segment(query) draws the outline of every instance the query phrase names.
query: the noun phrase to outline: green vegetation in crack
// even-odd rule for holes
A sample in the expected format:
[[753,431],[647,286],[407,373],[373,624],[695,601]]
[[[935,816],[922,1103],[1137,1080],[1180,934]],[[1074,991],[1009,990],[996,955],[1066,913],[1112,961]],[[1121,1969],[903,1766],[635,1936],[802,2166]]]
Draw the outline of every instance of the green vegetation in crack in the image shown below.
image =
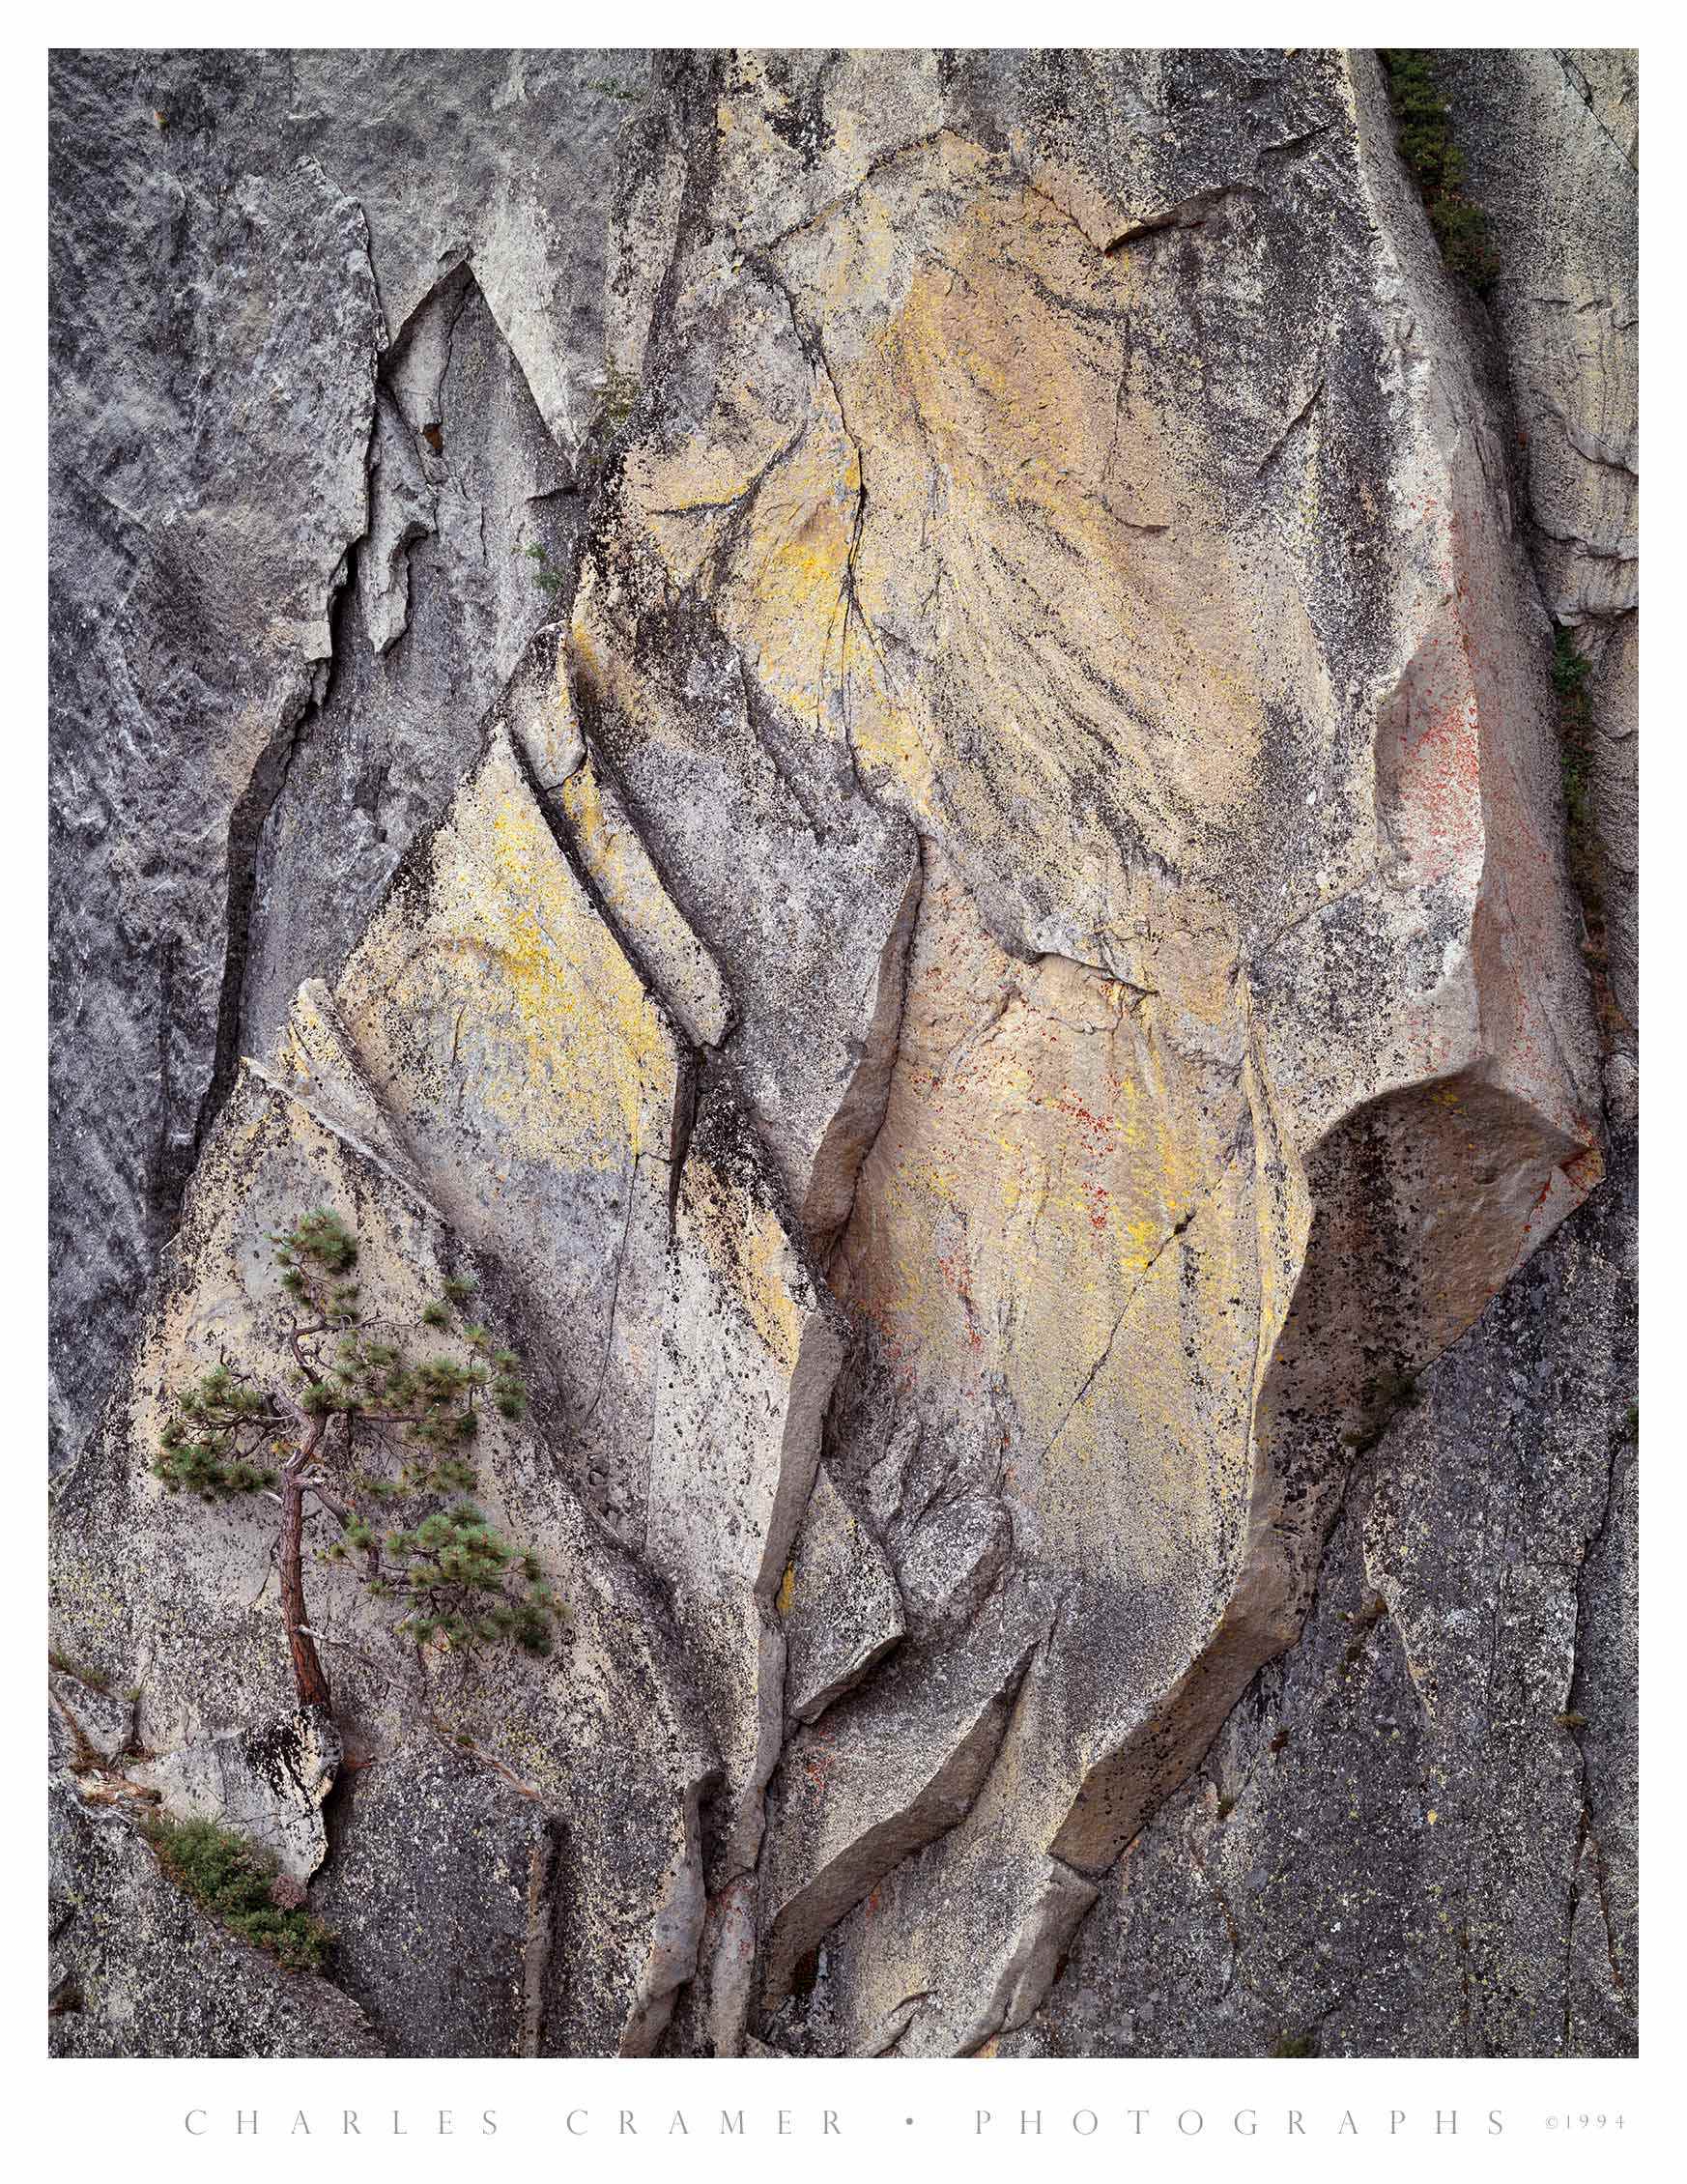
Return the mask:
[[287,1970],[320,1970],[333,1939],[329,1929],[305,1909],[301,1884],[281,1874],[276,1861],[265,1849],[203,1818],[177,1823],[160,1816],[148,1823],[143,1830],[166,1875],[205,1911],[242,1939],[272,1955]]
[[596,388],[599,398],[598,419],[594,431],[606,423],[613,428],[618,428],[632,414],[640,395],[640,381],[633,375],[610,364]]
[[85,1687],[100,1693],[107,1693],[110,1688],[110,1677],[104,1672],[96,1668],[80,1666],[72,1662],[55,1650],[49,1649],[48,1657],[49,1669],[81,1682]]
[[1465,159],[1453,134],[1450,111],[1437,85],[1435,53],[1426,49],[1383,49],[1382,54],[1396,129],[1396,141],[1402,159],[1415,180],[1446,266],[1483,295],[1491,288],[1501,270],[1482,209],[1464,195]]
[[1598,869],[1598,848],[1592,799],[1592,718],[1588,683],[1592,664],[1579,648],[1572,629],[1559,625],[1555,631],[1552,680],[1557,695],[1568,867],[1591,931],[1598,924],[1603,903]]
[[275,1505],[282,1615],[301,1705],[331,1709],[330,1692],[305,1605],[303,1568],[305,1521],[320,1512],[336,1528],[320,1560],[354,1566],[373,1596],[401,1606],[398,1630],[415,1643],[452,1649],[507,1641],[529,1654],[548,1654],[562,1608],[537,1559],[501,1536],[472,1500],[478,1478],[472,1456],[488,1407],[510,1421],[524,1416],[527,1399],[519,1357],[469,1316],[476,1286],[469,1277],[451,1277],[419,1315],[422,1328],[452,1342],[420,1356],[387,1323],[363,1320],[358,1302],[356,1239],[335,1213],[317,1209],[272,1239],[281,1282],[272,1333],[280,1369],[266,1376],[221,1361],[199,1380],[174,1391],[152,1467],[166,1488],[213,1503],[245,1495]]
[[540,544],[530,544],[524,549],[525,554],[533,560],[535,581],[547,597],[555,601],[558,599],[565,587],[565,574],[550,562],[546,549]]

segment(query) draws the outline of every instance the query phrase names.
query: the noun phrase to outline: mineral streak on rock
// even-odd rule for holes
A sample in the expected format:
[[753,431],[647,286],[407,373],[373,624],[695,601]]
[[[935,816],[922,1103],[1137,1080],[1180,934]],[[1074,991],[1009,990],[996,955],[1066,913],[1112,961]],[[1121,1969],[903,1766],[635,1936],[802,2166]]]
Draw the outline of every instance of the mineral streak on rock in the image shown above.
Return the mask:
[[[1485,302],[1449,273],[1401,159],[1375,54],[1305,50],[54,57],[55,1337],[54,1769],[66,1873],[109,1869],[136,1915],[67,1928],[67,2053],[481,2054],[1622,2053],[1636,2045],[1633,1713],[1636,424],[1633,56],[1492,51],[1436,64],[1501,269]],[[297,1719],[263,1522],[237,1504],[182,1514],[147,1471],[169,1386],[262,1344],[270,1231],[321,1203],[357,1228],[370,1297],[400,1319],[470,1267],[528,1361],[534,1415],[487,1433],[482,1499],[554,1570],[571,1616],[548,1663],[411,1649],[349,1576],[312,1577],[334,1720]],[[261,1836],[340,1935],[325,1979],[273,2005],[239,1945],[167,1902],[130,1820],[152,1797]],[[1554,624],[1588,660],[1592,783],[1568,863]]]

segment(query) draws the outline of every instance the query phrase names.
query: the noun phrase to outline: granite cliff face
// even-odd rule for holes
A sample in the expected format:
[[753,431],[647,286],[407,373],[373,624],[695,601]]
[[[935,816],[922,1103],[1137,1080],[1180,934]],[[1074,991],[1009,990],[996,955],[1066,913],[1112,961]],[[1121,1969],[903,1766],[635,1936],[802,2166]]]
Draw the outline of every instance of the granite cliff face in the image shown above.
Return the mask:
[[[1630,55],[1447,54],[1438,72],[1501,268],[1483,299],[1444,266],[1371,52],[57,55],[53,74],[54,1650],[56,2038],[76,2054],[1627,2054],[1636,2044],[1634,1201],[1637,1113],[1635,75]],[[167,1389],[216,1359],[255,1360],[272,1285],[265,1235],[318,1203],[357,1228],[366,1287],[399,1319],[471,1267],[529,1361],[533,1410],[481,1449],[482,1499],[558,1573],[568,1636],[543,1665],[409,1645],[352,1578],[314,1577],[333,1717],[299,1710],[264,1522],[238,1503],[186,1517],[148,1472]],[[171,1898],[131,1823],[157,1802],[263,1838],[340,1937],[326,1976],[281,1973]]]

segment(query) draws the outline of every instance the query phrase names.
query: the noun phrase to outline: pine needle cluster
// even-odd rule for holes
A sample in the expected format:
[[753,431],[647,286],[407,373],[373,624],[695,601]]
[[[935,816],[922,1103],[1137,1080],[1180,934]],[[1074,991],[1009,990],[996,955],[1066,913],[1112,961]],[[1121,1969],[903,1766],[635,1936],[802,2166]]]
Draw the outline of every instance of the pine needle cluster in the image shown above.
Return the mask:
[[1501,270],[1481,207],[1464,196],[1466,170],[1464,155],[1454,138],[1450,111],[1437,85],[1434,52],[1426,49],[1389,49],[1383,52],[1400,156],[1415,182],[1446,265],[1485,294]]
[[520,1358],[472,1314],[477,1291],[472,1275],[452,1274],[418,1315],[428,1347],[363,1314],[354,1233],[331,1209],[316,1209],[272,1238],[282,1291],[277,1332],[292,1367],[273,1383],[232,1365],[226,1359],[172,1396],[152,1467],[167,1488],[210,1500],[268,1493],[286,1510],[289,1494],[301,1506],[293,1553],[305,1512],[330,1519],[334,1537],[314,1550],[323,1562],[357,1566],[374,1596],[405,1604],[398,1628],[416,1642],[465,1647],[504,1642],[535,1654],[549,1653],[562,1607],[537,1559],[501,1536],[472,1499],[480,1483],[472,1456],[488,1406],[511,1422],[526,1415],[527,1397]]
[[170,1491],[186,1490],[213,1502],[229,1495],[247,1493],[275,1485],[276,1469],[265,1458],[285,1420],[265,1392],[223,1361],[193,1384],[176,1393],[173,1409],[162,1428],[154,1469]]

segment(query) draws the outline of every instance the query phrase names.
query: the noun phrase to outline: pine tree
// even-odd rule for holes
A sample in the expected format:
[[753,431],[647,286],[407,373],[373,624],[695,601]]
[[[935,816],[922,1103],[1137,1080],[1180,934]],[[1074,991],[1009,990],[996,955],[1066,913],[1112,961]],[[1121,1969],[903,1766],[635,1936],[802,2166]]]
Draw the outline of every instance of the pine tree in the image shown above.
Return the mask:
[[505,1539],[476,1506],[472,1451],[488,1403],[507,1420],[524,1416],[527,1398],[519,1357],[469,1316],[476,1289],[472,1278],[452,1276],[419,1315],[422,1328],[448,1340],[422,1357],[359,1312],[356,1237],[336,1214],[318,1208],[271,1239],[281,1279],[274,1333],[289,1366],[271,1379],[220,1362],[196,1381],[174,1392],[152,1467],[167,1487],[214,1502],[236,1496],[267,1496],[278,1505],[277,1553],[282,1614],[301,1705],[329,1709],[332,1700],[306,1611],[303,1568],[306,1523],[320,1509],[336,1529],[321,1559],[356,1566],[373,1596],[401,1605],[397,1628],[419,1645],[432,1641],[462,1647],[507,1642],[534,1654],[549,1653],[561,1606],[537,1559]]

